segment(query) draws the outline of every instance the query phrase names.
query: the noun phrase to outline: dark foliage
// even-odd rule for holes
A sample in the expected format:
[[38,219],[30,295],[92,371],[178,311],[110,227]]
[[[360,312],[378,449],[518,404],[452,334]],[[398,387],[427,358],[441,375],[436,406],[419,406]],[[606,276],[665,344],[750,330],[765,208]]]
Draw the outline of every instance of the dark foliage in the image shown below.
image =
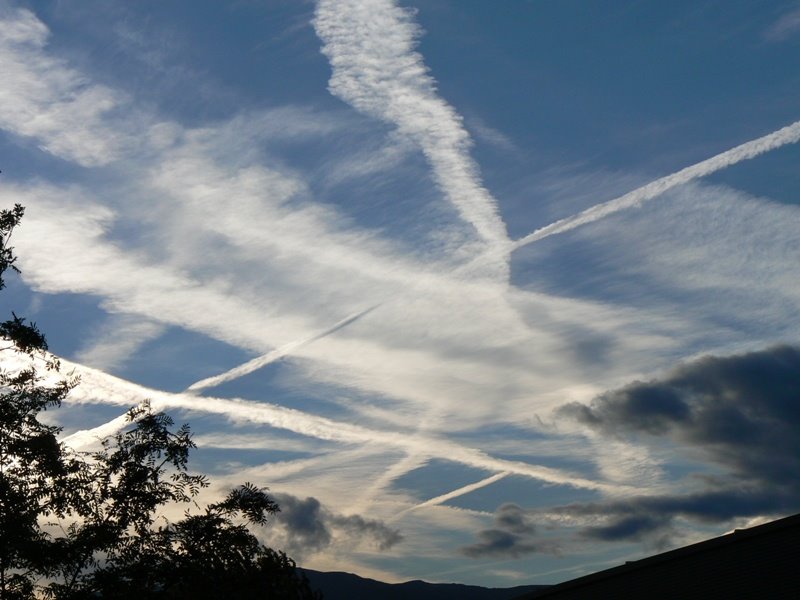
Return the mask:
[[[19,600],[43,597],[64,600],[108,598],[121,599],[213,599],[234,597],[293,600],[320,599],[289,557],[260,543],[247,525],[263,525],[279,508],[263,489],[247,483],[231,491],[225,499],[201,509],[195,499],[208,482],[204,476],[188,472],[189,453],[194,446],[188,425],[175,428],[171,418],[145,404],[128,411],[129,427],[102,442],[100,450],[90,454],[73,452],[56,438],[62,429],[39,421],[40,412],[58,406],[79,380],[69,374],[51,384],[60,367],[46,352],[46,340],[34,325],[12,313],[12,319],[0,325],[0,334],[8,343],[1,351],[24,355],[29,366],[8,372],[0,370],[0,600]],[[25,211],[19,206],[0,212],[0,290],[5,285],[1,275],[18,269],[9,240]],[[184,517],[172,523],[163,516],[164,509],[184,504]],[[37,365],[43,365],[50,378],[37,372]]]

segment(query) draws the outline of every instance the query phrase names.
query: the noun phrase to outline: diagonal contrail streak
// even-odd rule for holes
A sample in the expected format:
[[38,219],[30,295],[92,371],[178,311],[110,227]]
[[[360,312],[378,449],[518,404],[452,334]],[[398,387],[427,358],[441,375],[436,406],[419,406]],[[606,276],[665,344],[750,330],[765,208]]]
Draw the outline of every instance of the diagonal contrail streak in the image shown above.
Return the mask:
[[[364,310],[346,317],[324,331],[304,339],[287,344],[266,354],[262,355],[221,374],[198,381],[189,386],[183,393],[187,395],[196,393],[204,389],[211,388],[246,375],[286,356],[302,347],[332,334],[351,324],[376,309],[381,305],[377,304]],[[124,428],[129,422],[126,413],[89,430],[81,430],[67,437],[64,441],[72,445],[85,445],[112,435]]]
[[582,225],[593,222],[624,209],[637,206],[660,195],[670,189],[708,175],[742,161],[750,159],[777,148],[800,141],[800,120],[762,137],[747,142],[669,175],[654,181],[614,199],[591,207],[575,215],[561,219],[539,229],[512,243],[512,249],[517,249],[550,236],[572,230]]
[[[425,455],[496,473],[505,472],[555,484],[600,491],[614,495],[630,491],[629,486],[584,478],[575,473],[540,465],[494,457],[480,450],[435,436],[410,436],[404,431],[380,430],[343,422],[270,403],[249,401],[245,399],[204,397],[200,403],[196,396],[183,393],[172,393],[145,387],[69,361],[61,359],[63,368],[72,370],[81,377],[81,384],[70,392],[69,401],[78,404],[108,404],[128,407],[149,400],[155,410],[177,409],[222,416],[233,420],[265,425],[321,440],[351,445],[373,444],[400,449],[410,454]],[[97,442],[96,430],[101,429],[105,435],[113,434],[112,428],[120,429],[128,423],[124,414],[94,430],[79,431],[61,440],[74,448],[83,448]],[[495,480],[492,475],[484,484]]]
[[332,334],[353,323],[379,307],[380,303],[347,317],[322,332],[301,340],[291,342],[266,354],[260,356],[218,375],[206,378],[196,382],[186,388],[185,393],[196,393],[204,389],[212,388],[226,382],[234,380],[253,372],[288,355],[302,347]]
[[506,248],[510,242],[495,200],[482,182],[477,165],[469,153],[472,141],[460,115],[439,95],[436,82],[425,63],[423,56],[416,48],[421,29],[414,21],[412,12],[400,6],[393,0],[319,0],[312,23],[332,69],[329,91],[361,112],[395,125],[400,133],[419,146],[432,168],[432,176],[446,198],[484,241]]
[[502,471],[477,482],[463,486],[452,491],[435,497],[410,507],[402,511],[390,519],[391,522],[398,520],[410,512],[426,507],[439,505],[447,501],[472,492],[492,484],[512,474],[507,471]]

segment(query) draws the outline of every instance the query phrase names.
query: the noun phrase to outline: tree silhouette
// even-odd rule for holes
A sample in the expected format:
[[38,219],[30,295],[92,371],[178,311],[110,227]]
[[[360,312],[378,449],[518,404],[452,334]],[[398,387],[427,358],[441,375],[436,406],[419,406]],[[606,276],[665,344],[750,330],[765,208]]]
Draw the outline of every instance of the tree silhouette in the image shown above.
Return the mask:
[[[62,429],[39,421],[40,412],[57,407],[79,381],[71,374],[51,383],[53,373],[59,373],[59,362],[47,353],[46,339],[34,325],[12,313],[12,319],[0,324],[0,334],[6,341],[3,351],[24,355],[27,366],[11,371],[0,370],[0,600],[18,600],[41,597],[65,600],[108,598],[121,599],[215,599],[233,596],[283,600],[309,600],[321,598],[285,553],[265,547],[247,527],[264,524],[279,508],[264,490],[248,483],[232,490],[224,500],[200,508],[195,501],[201,490],[209,485],[205,476],[188,472],[189,453],[194,446],[188,425],[175,428],[172,418],[144,404],[128,411],[128,427],[102,442],[98,452],[78,454],[56,439]],[[3,276],[7,271],[18,271],[10,237],[25,212],[18,204],[13,209],[0,211],[0,290],[6,285]],[[170,522],[162,512],[177,505],[185,508],[182,519]]]
[[[46,386],[34,366],[14,371],[0,370],[0,596],[2,600],[32,597],[38,569],[49,539],[40,526],[42,519],[53,516],[62,517],[69,511],[65,482],[69,474],[69,462],[56,438],[59,428],[42,423],[38,418],[39,412],[59,405],[74,383],[68,379],[53,385]],[[0,324],[0,333],[7,342],[2,351],[14,350],[32,356],[47,349],[45,337],[31,324],[14,314],[12,319]],[[5,287],[4,275],[8,270],[17,271],[13,249],[8,243],[25,210],[18,204],[12,209],[0,211],[0,289]],[[57,370],[58,364],[51,360],[45,363],[46,369]]]

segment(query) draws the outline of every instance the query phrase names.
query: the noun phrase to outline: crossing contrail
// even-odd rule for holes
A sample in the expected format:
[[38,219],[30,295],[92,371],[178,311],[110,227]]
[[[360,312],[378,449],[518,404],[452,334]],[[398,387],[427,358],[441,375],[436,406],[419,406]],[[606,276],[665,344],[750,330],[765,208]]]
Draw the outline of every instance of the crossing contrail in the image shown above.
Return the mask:
[[[194,394],[204,389],[215,387],[225,382],[233,380],[248,374],[282,358],[310,343],[328,336],[343,328],[378,308],[380,303],[342,319],[327,329],[315,335],[285,345],[266,354],[257,357],[224,373],[198,381],[188,387],[182,394]],[[64,441],[74,446],[82,446],[115,434],[129,423],[126,413],[90,430],[81,430],[67,437]]]
[[591,207],[575,215],[561,219],[539,229],[512,243],[512,250],[554,235],[565,232],[595,221],[624,209],[637,206],[660,195],[670,189],[708,175],[742,161],[747,160],[780,147],[800,141],[800,120],[762,137],[752,140],[674,173],[654,181],[614,199]]
[[[499,480],[503,473],[523,476],[555,484],[595,490],[611,494],[631,492],[632,488],[625,485],[584,478],[572,472],[524,462],[493,457],[480,450],[434,436],[410,436],[404,431],[379,430],[315,415],[270,403],[233,398],[204,397],[200,403],[197,397],[186,393],[172,393],[142,386],[66,360],[61,358],[63,368],[75,371],[81,378],[81,384],[70,392],[69,401],[76,404],[108,404],[127,407],[149,400],[155,411],[175,409],[222,416],[237,421],[265,425],[316,439],[345,444],[375,444],[399,449],[410,454],[425,455],[496,473],[488,478],[460,489],[468,491]],[[61,440],[75,449],[81,449],[96,443],[105,436],[111,435],[129,424],[125,414],[94,429],[77,431]],[[458,495],[455,490],[444,496],[451,497]]]

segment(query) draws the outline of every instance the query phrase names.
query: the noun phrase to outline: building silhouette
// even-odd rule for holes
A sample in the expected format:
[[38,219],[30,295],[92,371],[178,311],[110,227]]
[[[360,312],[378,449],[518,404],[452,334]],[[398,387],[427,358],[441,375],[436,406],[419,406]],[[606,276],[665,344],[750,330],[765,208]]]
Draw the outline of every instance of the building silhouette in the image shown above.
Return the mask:
[[746,599],[751,600],[774,599],[800,600],[800,514],[745,529],[592,574],[520,596],[517,600],[604,600],[667,599],[682,600],[705,599]]

